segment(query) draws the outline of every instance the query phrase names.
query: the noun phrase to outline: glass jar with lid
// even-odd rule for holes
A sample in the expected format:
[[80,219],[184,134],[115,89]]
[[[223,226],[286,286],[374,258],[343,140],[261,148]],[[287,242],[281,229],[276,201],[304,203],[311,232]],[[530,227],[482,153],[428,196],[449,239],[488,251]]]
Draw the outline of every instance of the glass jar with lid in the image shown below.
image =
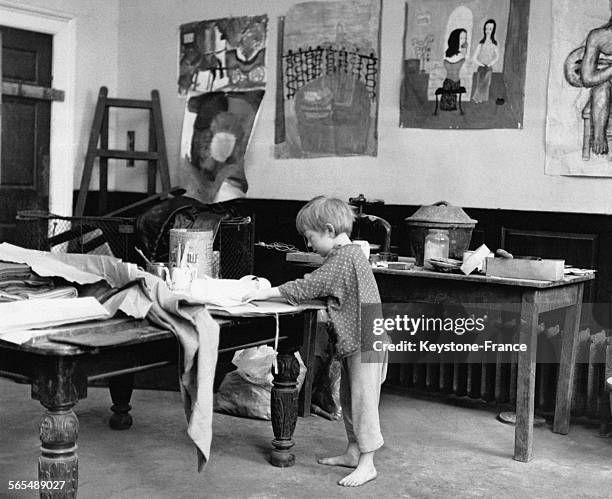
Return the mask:
[[424,246],[424,268],[429,269],[434,269],[428,261],[431,258],[449,258],[449,231],[445,229],[430,229],[425,239]]

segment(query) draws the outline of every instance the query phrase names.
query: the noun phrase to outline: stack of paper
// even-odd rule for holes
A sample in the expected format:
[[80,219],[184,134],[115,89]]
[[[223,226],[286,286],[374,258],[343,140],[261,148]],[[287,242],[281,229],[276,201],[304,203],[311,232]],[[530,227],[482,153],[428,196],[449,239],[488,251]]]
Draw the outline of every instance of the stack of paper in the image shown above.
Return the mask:
[[35,331],[58,325],[100,319],[106,319],[111,316],[106,309],[93,297],[84,297],[82,298],[62,298],[30,300],[0,303],[0,340],[16,343],[22,343],[35,336],[39,335],[41,331]]

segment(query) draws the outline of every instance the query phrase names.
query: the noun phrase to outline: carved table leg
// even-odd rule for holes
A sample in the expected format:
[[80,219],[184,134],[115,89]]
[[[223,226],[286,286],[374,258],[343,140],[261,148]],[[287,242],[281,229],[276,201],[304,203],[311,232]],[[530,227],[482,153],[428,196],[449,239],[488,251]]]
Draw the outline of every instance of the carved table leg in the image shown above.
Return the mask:
[[297,421],[298,399],[297,380],[299,373],[299,364],[294,354],[298,347],[293,347],[280,347],[277,358],[278,374],[274,374],[273,386],[271,394],[271,414],[273,430],[275,438],[271,441],[275,448],[272,452],[270,460],[271,464],[278,467],[294,466],[295,456],[288,451],[294,446],[293,435]]
[[122,430],[129,429],[132,425],[133,420],[129,412],[131,409],[130,401],[133,389],[134,373],[116,376],[109,379],[109,386],[111,397],[113,404],[111,408],[114,414],[110,417],[109,426],[115,430]]
[[[78,420],[76,415],[73,411],[72,406],[57,408],[49,407],[40,424],[41,456],[39,457],[38,474],[41,485],[40,498],[75,498],[78,486],[78,457],[76,451],[77,447],[76,442],[78,435]],[[43,482],[46,486],[43,490]]]
[[78,486],[78,459],[76,442],[78,435],[78,419],[72,409],[80,398],[86,398],[86,378],[79,373],[75,362],[71,359],[54,358],[51,357],[39,360],[32,389],[32,397],[38,400],[47,410],[40,423],[39,434],[41,442],[41,453],[38,466],[38,475],[41,486],[39,490],[41,498],[76,498]]

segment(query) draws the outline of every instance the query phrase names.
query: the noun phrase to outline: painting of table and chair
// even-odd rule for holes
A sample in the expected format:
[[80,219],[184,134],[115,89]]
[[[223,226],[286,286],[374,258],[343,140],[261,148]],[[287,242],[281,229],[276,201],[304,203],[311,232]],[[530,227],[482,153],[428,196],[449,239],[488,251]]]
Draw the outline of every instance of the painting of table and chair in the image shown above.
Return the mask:
[[460,128],[468,129],[491,128],[523,128],[524,93],[529,0],[479,0],[475,2],[427,0],[411,0],[406,3],[403,71],[403,78],[400,94],[400,126],[407,128],[430,128],[437,129]]

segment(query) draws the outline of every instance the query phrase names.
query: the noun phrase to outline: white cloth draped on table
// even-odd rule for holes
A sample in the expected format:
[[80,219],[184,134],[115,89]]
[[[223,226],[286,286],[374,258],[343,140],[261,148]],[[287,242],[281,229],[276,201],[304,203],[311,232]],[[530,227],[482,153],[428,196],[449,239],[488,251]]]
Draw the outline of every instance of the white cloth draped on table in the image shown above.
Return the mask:
[[188,423],[188,434],[195,444],[198,452],[198,471],[202,470],[209,458],[212,435],[213,382],[217,359],[219,336],[219,326],[211,316],[201,300],[172,292],[162,280],[137,268],[134,264],[125,263],[118,259],[110,256],[54,253],[25,249],[2,242],[0,246],[0,260],[27,264],[40,275],[61,277],[71,282],[86,285],[105,282],[109,285],[97,289],[105,294],[100,299],[113,316],[118,310],[136,318],[146,318],[155,325],[173,332],[181,345],[179,362],[181,394]]

